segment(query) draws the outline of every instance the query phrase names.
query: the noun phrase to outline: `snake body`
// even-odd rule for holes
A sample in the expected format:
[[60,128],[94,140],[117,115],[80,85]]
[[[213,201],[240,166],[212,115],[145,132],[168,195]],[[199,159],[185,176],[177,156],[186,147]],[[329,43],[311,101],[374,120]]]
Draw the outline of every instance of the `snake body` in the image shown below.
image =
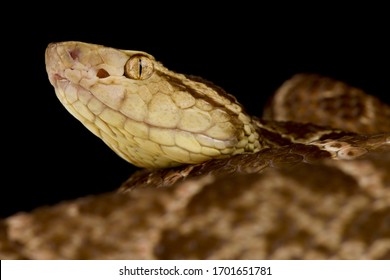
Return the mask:
[[261,118],[249,116],[235,98],[217,86],[200,78],[176,73],[169,70],[147,53],[122,50],[79,42],[50,43],[46,51],[46,67],[50,81],[64,107],[119,155],[134,165],[147,168],[133,174],[122,186],[119,192],[84,198],[45,209],[39,209],[30,214],[19,214],[8,219],[0,228],[9,238],[0,238],[0,253],[5,251],[5,258],[21,258],[172,259],[357,259],[390,259],[390,107],[362,91],[332,79],[310,74],[299,74],[284,83],[276,92]]

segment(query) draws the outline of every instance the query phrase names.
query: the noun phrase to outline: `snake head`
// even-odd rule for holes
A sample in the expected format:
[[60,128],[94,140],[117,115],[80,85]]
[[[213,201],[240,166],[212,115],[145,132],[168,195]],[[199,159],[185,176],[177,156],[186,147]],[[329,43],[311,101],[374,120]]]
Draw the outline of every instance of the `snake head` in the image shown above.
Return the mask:
[[50,43],[46,50],[46,68],[50,82],[54,87],[57,96],[66,109],[119,155],[136,166],[154,168],[168,167],[188,163],[198,163],[214,158],[229,156],[237,153],[258,151],[260,147],[258,135],[250,117],[245,112],[235,98],[211,83],[199,78],[176,73],[167,69],[152,56],[144,52],[115,49],[99,45],[70,41],[72,42]]

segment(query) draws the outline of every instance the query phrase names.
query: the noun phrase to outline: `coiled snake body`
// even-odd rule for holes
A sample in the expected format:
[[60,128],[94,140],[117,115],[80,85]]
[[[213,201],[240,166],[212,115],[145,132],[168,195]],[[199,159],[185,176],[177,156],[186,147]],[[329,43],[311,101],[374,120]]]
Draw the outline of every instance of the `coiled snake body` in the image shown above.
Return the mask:
[[[301,74],[294,76],[279,88],[261,118],[248,116],[235,98],[217,86],[200,78],[176,73],[169,70],[147,53],[121,50],[79,42],[64,42],[49,45],[46,51],[46,67],[50,81],[65,108],[120,156],[134,165],[148,168],[134,174],[122,186],[119,193],[87,198],[57,207],[53,212],[62,212],[61,218],[50,216],[48,223],[61,228],[61,220],[74,225],[73,232],[66,239],[68,244],[58,242],[58,254],[48,247],[42,250],[44,258],[188,258],[195,259],[216,258],[223,259],[274,258],[390,258],[390,107],[362,91],[337,81],[311,74]],[[58,240],[62,230],[36,230],[45,236],[44,240]],[[17,229],[18,219],[24,219],[34,227],[34,219],[43,213],[38,211],[33,217],[20,216],[10,220],[10,225]],[[30,257],[35,256],[30,247],[23,252]],[[76,235],[79,241],[75,244],[69,242]],[[24,232],[15,239],[25,240]],[[28,238],[38,238],[36,233]]]

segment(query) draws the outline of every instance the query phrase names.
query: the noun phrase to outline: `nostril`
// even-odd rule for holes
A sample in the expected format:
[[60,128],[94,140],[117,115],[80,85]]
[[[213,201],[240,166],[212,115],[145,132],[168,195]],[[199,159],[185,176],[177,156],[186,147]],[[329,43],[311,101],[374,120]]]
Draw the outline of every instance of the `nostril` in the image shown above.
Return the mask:
[[105,78],[109,76],[110,76],[108,72],[104,69],[99,69],[96,74],[97,77],[100,78]]
[[68,52],[72,59],[75,60],[78,58],[80,51],[77,49],[72,49],[74,50],[69,50]]

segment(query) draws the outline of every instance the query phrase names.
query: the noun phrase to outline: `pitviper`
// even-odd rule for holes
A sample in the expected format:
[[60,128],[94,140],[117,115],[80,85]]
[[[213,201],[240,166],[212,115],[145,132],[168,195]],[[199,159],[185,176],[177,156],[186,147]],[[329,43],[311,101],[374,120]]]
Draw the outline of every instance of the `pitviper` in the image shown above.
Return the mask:
[[[222,259],[341,259],[390,259],[390,110],[389,106],[355,88],[338,81],[313,74],[299,74],[284,83],[277,91],[265,110],[262,118],[248,115],[236,99],[221,88],[201,78],[170,71],[146,52],[121,50],[82,42],[51,43],[46,50],[46,67],[49,79],[64,107],[120,156],[134,165],[147,168],[134,174],[123,184],[118,193],[86,198],[56,206],[49,210],[38,210],[30,215],[22,214],[10,219],[8,223],[17,241],[25,245],[21,253],[30,258],[51,258]],[[22,221],[33,229],[25,233],[19,226]],[[43,216],[47,224],[36,225],[34,221]],[[38,242],[41,246],[38,253],[33,245]],[[64,224],[73,224],[71,229]]]

